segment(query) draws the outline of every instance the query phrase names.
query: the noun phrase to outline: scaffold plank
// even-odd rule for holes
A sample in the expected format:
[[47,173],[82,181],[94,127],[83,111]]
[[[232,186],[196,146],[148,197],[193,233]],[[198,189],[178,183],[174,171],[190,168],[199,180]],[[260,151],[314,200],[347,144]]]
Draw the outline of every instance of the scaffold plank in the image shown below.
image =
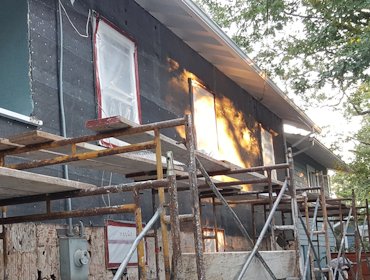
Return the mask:
[[75,190],[88,189],[96,186],[90,184],[54,177],[23,171],[0,167],[0,198],[18,197],[28,195],[42,194]]

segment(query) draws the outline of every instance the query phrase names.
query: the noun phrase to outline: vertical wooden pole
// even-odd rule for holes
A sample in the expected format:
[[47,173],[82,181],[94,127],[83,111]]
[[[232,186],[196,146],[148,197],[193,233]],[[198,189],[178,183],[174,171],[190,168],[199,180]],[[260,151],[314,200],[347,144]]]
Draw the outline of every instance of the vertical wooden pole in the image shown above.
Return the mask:
[[253,244],[251,244],[252,246],[253,247],[256,241],[256,231],[255,214],[255,206],[253,203],[251,206],[251,211],[252,227],[252,236]]
[[[267,209],[266,204],[263,204],[263,209],[264,219],[264,223],[266,222],[267,218]],[[265,243],[267,243],[266,246],[268,249],[270,246],[270,250],[271,250],[271,242],[269,243],[267,242]]]
[[[309,236],[311,236],[311,229],[312,225],[310,223],[309,210],[308,203],[308,199],[307,195],[304,199],[305,212],[306,222],[307,227],[306,225],[307,231]],[[305,260],[306,262],[310,262],[310,271],[311,279],[314,280],[316,279],[315,274],[314,260],[314,256],[312,252],[312,250],[310,250],[309,256],[309,260]]]
[[356,266],[357,268],[355,272],[355,278],[356,280],[360,279],[362,280],[362,265],[361,261],[360,242],[360,237],[358,229],[358,219],[356,205],[356,198],[354,190],[352,190],[352,211],[354,219],[354,224],[355,230],[354,228],[355,245],[356,261],[357,265]]
[[193,207],[193,217],[194,215],[193,224],[194,231],[195,251],[197,268],[198,280],[205,280],[204,262],[203,258],[202,237],[201,220],[200,213],[199,196],[197,182],[197,171],[195,155],[195,141],[194,137],[192,120],[190,115],[185,115],[186,141],[186,146],[188,150],[189,154],[188,170],[189,176],[189,183],[190,191],[192,199]]
[[[163,257],[164,261],[165,277],[166,280],[170,280],[171,271],[170,264],[169,247],[169,243],[167,227],[165,220],[166,211],[162,211],[160,218],[161,229],[162,239]],[[153,130],[155,134],[156,150],[156,157],[157,175],[157,179],[163,179],[162,153],[161,148],[160,134],[158,129]],[[164,188],[162,187],[158,189],[158,194],[160,206],[165,204],[165,195]]]
[[215,240],[216,248],[216,252],[219,252],[218,234],[218,230],[217,219],[216,212],[215,199],[216,198],[212,197],[212,208],[213,214],[214,226]]
[[[325,239],[325,247],[326,251],[327,265],[329,266],[331,260],[330,243],[329,236],[328,223],[329,223],[327,210],[324,183],[322,179],[322,176],[320,176],[321,179],[319,183],[320,183],[320,200],[323,216],[323,228]],[[329,280],[333,280],[333,276],[332,273],[329,273]]]
[[294,227],[294,235],[296,254],[296,274],[299,278],[302,276],[302,272],[300,262],[300,249],[299,234],[298,230],[299,216],[298,214],[299,210],[296,195],[296,189],[294,177],[295,171],[294,173],[294,168],[293,153],[291,148],[288,148],[287,153],[287,158],[289,166],[289,189],[291,197],[291,201],[292,219]]
[[169,181],[169,188],[168,190],[170,198],[169,206],[170,212],[171,235],[172,239],[172,264],[171,279],[181,279],[180,273],[182,266],[182,255],[181,248],[180,229],[180,225],[178,203],[178,197],[176,181],[176,175],[174,169],[173,156],[173,152],[169,151],[166,156],[167,160],[167,177]]
[[[141,280],[145,280],[146,278],[146,269],[145,252],[145,248],[144,239],[142,239],[139,243],[139,244],[137,248],[138,264],[138,271],[139,279]],[[142,212],[140,207],[139,196],[139,191],[135,189],[134,194],[134,200],[136,207],[135,212],[136,232],[137,236],[142,232],[143,228],[142,223],[143,225],[142,218]]]
[[[273,200],[272,183],[271,170],[268,170],[267,173],[268,181],[269,199],[269,212],[270,212],[273,206]],[[271,221],[271,242],[271,248],[272,250],[276,250],[276,246],[275,231],[275,218],[273,217]]]
[[340,226],[341,237],[340,241],[343,237],[344,232],[343,223],[343,214],[342,203],[340,200],[339,210],[339,214]]

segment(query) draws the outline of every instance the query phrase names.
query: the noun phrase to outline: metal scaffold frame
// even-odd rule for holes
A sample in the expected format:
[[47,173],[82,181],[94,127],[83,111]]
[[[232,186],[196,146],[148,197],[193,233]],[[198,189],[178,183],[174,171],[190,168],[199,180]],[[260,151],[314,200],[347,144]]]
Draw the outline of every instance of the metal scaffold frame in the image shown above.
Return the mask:
[[[367,267],[370,272],[369,250],[363,242],[365,238],[370,239],[369,234],[365,237],[360,235],[359,224],[359,209],[365,210],[360,214],[363,218],[364,224],[369,222],[369,213],[368,202],[366,199],[366,206],[362,207],[357,207],[355,194],[352,189],[352,198],[326,198],[326,192],[322,173],[318,174],[320,186],[316,187],[302,188],[299,190],[305,192],[304,209],[305,221],[301,214],[300,220],[305,231],[309,244],[304,266],[303,279],[307,279],[308,274],[307,270],[310,265],[311,279],[334,279],[340,275],[345,279],[343,273],[340,268],[341,265],[346,264],[352,268],[349,271],[350,279],[365,280],[362,271],[363,256],[364,254]],[[318,255],[313,242],[314,235],[325,234],[324,244],[326,259],[326,266],[322,267],[320,255]],[[348,262],[346,255],[345,242],[346,236],[353,236],[355,245],[354,251],[355,257],[352,263]],[[339,235],[334,229],[332,223],[339,222]],[[329,237],[330,232],[335,240],[335,246],[330,244]],[[355,231],[349,234],[348,228],[351,221]],[[312,212],[312,207],[309,207],[309,203],[314,201],[315,196],[317,197]],[[320,222],[323,224],[321,230],[316,226]],[[332,255],[335,260],[331,262]],[[345,220],[345,226],[342,225]]]
[[[181,256],[181,250],[179,234],[179,220],[176,181],[176,176],[174,171],[172,154],[168,153],[167,158],[167,175],[164,179],[163,172],[160,129],[182,126],[188,126],[189,116],[183,118],[144,125],[111,130],[93,135],[84,136],[73,138],[53,140],[40,143],[12,147],[0,152],[1,166],[11,169],[22,170],[40,167],[95,159],[120,154],[151,149],[155,150],[156,179],[136,182],[77,190],[8,198],[0,200],[0,205],[3,210],[0,223],[4,228],[2,235],[4,246],[4,263],[6,267],[5,224],[41,221],[77,217],[96,216],[109,214],[132,213],[135,217],[137,236],[142,232],[142,216],[139,191],[151,189],[154,193],[158,192],[159,207],[169,207],[169,220],[165,210],[160,212],[160,216],[165,274],[166,280],[177,276],[178,268],[181,263],[179,256]],[[134,203],[105,207],[101,207],[90,209],[52,212],[51,201],[69,198],[83,197],[124,192],[132,192]],[[82,143],[97,141],[111,137],[125,136],[151,132],[155,135],[152,140],[120,147],[111,147],[95,151],[79,152]],[[69,149],[69,153],[56,155],[46,159],[39,159],[13,164],[6,164],[6,157],[28,153],[60,148]],[[25,203],[44,202],[46,212],[37,214],[6,217],[6,207]],[[146,279],[146,269],[144,253],[144,244],[142,240],[138,244],[138,271],[139,279]],[[172,253],[173,259],[171,267],[167,227],[168,223],[172,230]],[[200,276],[205,273],[201,263],[202,254],[200,250],[198,260]],[[166,202],[165,191],[169,192],[170,202]],[[156,253],[156,273],[158,277],[158,256]],[[189,182],[190,189],[196,187],[195,183]],[[192,146],[191,139],[187,139],[188,146]],[[157,236],[155,248],[159,248]],[[155,196],[153,196],[153,207],[155,207]],[[193,155],[189,152],[190,161]]]
[[[86,163],[83,167],[96,164],[99,158],[108,158],[140,151],[153,150],[153,170],[126,174],[128,178],[132,178],[135,182],[59,192],[22,196],[0,199],[0,205],[2,212],[0,223],[3,227],[2,237],[4,245],[4,266],[6,266],[6,225],[16,223],[124,213],[132,213],[135,218],[138,240],[138,271],[139,279],[146,279],[146,267],[144,253],[142,214],[140,190],[152,190],[152,210],[159,215],[159,228],[153,227],[154,234],[147,234],[155,239],[155,251],[156,277],[159,278],[159,231],[162,238],[163,259],[165,280],[177,279],[181,276],[182,258],[180,221],[193,221],[194,247],[198,279],[206,279],[206,270],[204,262],[204,240],[214,238],[217,252],[219,248],[217,231],[222,225],[218,223],[216,215],[217,206],[222,205],[235,221],[237,226],[252,248],[251,253],[241,269],[238,279],[243,279],[250,263],[255,256],[272,279],[278,279],[272,270],[259,252],[265,233],[271,228],[270,242],[268,246],[270,250],[278,250],[275,231],[284,232],[289,231],[293,232],[294,249],[296,253],[294,275],[300,279],[306,276],[309,265],[313,278],[317,271],[333,280],[333,273],[329,266],[331,255],[329,237],[330,222],[334,217],[338,217],[343,236],[347,235],[342,223],[349,210],[340,199],[330,199],[325,196],[324,179],[319,180],[321,186],[305,188],[296,188],[294,180],[293,152],[288,148],[287,163],[246,168],[228,167],[195,151],[195,140],[191,115],[182,118],[137,126],[125,126],[121,123],[103,122],[103,129],[97,130],[95,134],[71,138],[46,139],[45,141],[14,145],[0,151],[0,166],[13,170],[23,170],[53,165],[62,164]],[[123,192],[132,193],[133,203],[88,209],[55,212],[51,209],[53,201],[69,198],[85,197]],[[39,202],[45,203],[45,213],[16,216],[7,216],[7,206]],[[214,236],[204,236],[201,215],[203,200],[211,199],[214,227]],[[122,138],[131,137],[136,141],[126,146],[114,146],[90,150],[86,148],[85,143],[100,141],[110,137]],[[324,234],[327,264],[324,268],[317,262],[318,269],[314,268],[315,261],[319,258],[314,250],[313,235]],[[250,233],[231,206],[241,204],[250,205],[252,229]],[[361,254],[364,249],[364,240],[361,240],[357,221],[358,209],[353,195],[351,209],[356,225],[356,259],[361,261]],[[301,222],[310,244],[303,269],[300,265],[300,244],[298,226]],[[179,214],[178,191],[190,190],[192,214]],[[176,127],[183,127],[185,138],[182,143],[171,142],[161,134],[161,130]],[[259,206],[263,206],[265,221],[263,228],[258,238],[256,232],[255,209]],[[8,156],[32,156],[23,162],[7,164]],[[273,170],[285,171],[285,182],[274,180],[271,175]],[[216,175],[230,176],[238,179],[228,182],[221,182],[214,179]],[[245,191],[233,187],[245,185],[259,185],[259,188]],[[368,202],[365,210],[360,214],[370,226]],[[316,229],[317,217],[322,217],[322,229]],[[286,224],[284,213],[290,213],[291,224]],[[180,170],[175,162],[179,159],[186,164]],[[277,211],[281,212],[281,224],[276,223]],[[207,170],[207,163],[222,167]],[[298,195],[303,192],[314,193],[313,197]],[[357,279],[361,279],[361,268],[356,271]],[[11,140],[3,141],[6,145],[11,144]],[[141,139],[135,135],[145,135]],[[38,159],[38,153],[44,155]],[[316,203],[313,208],[309,203]],[[155,210],[164,208],[159,213]],[[172,230],[169,236],[168,227]]]

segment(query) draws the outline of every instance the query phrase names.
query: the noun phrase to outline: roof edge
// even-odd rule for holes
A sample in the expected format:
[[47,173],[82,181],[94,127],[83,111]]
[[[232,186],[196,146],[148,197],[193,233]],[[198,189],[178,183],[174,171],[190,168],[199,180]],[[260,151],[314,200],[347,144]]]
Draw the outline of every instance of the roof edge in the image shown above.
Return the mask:
[[285,100],[290,107],[291,107],[301,116],[300,121],[305,124],[308,128],[312,129],[314,132],[321,133],[321,128],[311,120],[303,110],[301,109],[268,77],[264,77],[263,72],[255,63],[252,59],[248,57],[232,39],[223,31],[219,25],[215,22],[202,10],[191,0],[180,0],[184,5],[215,33],[243,60],[263,79],[270,85],[277,94]]

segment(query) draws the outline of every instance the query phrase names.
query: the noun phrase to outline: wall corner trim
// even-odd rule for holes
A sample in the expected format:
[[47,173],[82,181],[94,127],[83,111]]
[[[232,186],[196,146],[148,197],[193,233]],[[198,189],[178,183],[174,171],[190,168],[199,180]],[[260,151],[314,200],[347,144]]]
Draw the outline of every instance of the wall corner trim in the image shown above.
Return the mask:
[[43,121],[36,118],[32,116],[28,116],[9,110],[2,108],[0,108],[0,116],[14,120],[27,124],[37,126],[41,126],[43,125]]

